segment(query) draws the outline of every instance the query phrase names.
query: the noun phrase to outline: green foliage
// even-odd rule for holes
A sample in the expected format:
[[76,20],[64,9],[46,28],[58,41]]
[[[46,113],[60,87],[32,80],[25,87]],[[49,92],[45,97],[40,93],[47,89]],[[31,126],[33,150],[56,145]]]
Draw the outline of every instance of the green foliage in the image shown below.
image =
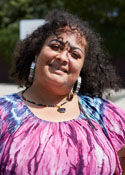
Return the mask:
[[19,27],[18,25],[20,20],[27,19],[42,19],[49,9],[54,8],[64,8],[73,13],[79,16],[83,19],[88,21],[94,27],[97,32],[101,33],[102,37],[104,37],[105,44],[107,48],[110,52],[113,57],[119,56],[121,57],[125,57],[124,40],[125,42],[125,1],[123,0],[74,0],[72,1],[64,0],[12,0],[1,0],[0,3],[0,55],[4,57],[5,61],[8,63],[11,61],[12,53],[18,39],[19,33]]
[[18,27],[18,23],[12,23],[14,24],[10,24],[7,29],[1,29],[0,32],[0,55],[5,59],[3,60],[7,63],[10,63],[12,58],[13,53],[13,49],[15,48],[16,43],[18,39],[18,34],[19,36],[18,31],[19,31]]
[[117,26],[112,24],[112,25],[109,24],[101,27],[100,28],[100,32],[104,39],[105,39],[104,42],[107,48],[110,52],[113,55],[111,56],[115,58],[112,59],[118,58],[121,57],[119,58],[125,59],[125,32],[124,28],[120,27]]
[[125,1],[123,0],[77,0],[69,1],[65,0],[65,4],[64,2],[65,7],[73,13],[79,16],[83,19],[89,21],[90,24],[94,27],[97,32],[99,32],[104,39],[104,43],[106,47],[109,51],[113,58],[121,57],[125,59],[125,48],[124,50],[125,42]]

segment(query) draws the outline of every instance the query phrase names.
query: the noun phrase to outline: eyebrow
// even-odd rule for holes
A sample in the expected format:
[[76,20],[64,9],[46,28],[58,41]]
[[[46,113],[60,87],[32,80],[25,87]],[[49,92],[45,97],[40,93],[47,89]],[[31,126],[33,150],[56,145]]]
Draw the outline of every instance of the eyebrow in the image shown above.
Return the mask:
[[[59,43],[64,46],[67,41],[64,43],[64,42],[57,39],[53,39],[48,42],[50,43],[54,41],[58,42]],[[76,49],[80,50],[84,55],[83,49],[82,51],[79,47],[75,47],[73,46],[68,42],[70,46],[70,48],[75,50]]]
[[79,49],[81,48],[75,47],[70,45],[71,49],[75,49],[73,50],[78,49],[79,50],[84,54],[83,50]]

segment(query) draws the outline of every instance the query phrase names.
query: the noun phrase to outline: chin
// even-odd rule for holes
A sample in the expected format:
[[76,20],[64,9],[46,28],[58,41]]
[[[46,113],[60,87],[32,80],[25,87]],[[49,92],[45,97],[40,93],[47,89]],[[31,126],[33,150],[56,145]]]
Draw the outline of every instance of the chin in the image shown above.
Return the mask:
[[60,88],[62,87],[65,88],[67,87],[68,89],[69,87],[65,85],[69,84],[65,81],[67,80],[55,79],[50,82],[54,85],[53,86]]
[[65,82],[66,81],[57,80],[53,79],[55,80],[52,80],[53,85],[57,86],[61,87],[59,86],[64,86]]

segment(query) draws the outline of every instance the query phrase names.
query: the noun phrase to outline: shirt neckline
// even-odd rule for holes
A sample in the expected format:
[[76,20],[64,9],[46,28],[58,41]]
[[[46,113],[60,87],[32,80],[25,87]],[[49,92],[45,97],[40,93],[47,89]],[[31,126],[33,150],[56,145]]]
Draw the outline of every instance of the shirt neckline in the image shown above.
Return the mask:
[[[17,98],[19,99],[19,100],[23,105],[28,112],[30,115],[31,113],[30,117],[32,117],[40,121],[47,123],[56,123],[54,124],[63,123],[67,123],[78,120],[78,119],[83,118],[85,119],[82,111],[80,107],[80,114],[72,119],[68,120],[64,121],[66,120],[62,121],[51,121],[40,118],[33,113],[30,109],[24,102],[23,100],[18,93],[14,93],[13,95]],[[80,96],[78,94],[78,98],[80,105],[82,105]]]

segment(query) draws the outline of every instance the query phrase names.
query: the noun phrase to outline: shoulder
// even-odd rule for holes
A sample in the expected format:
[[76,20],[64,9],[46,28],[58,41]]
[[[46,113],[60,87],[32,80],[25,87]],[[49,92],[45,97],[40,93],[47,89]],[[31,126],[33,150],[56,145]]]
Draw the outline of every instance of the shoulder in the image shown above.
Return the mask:
[[104,99],[96,97],[84,96],[80,94],[79,95],[79,99],[81,103],[84,107],[87,113],[88,112],[90,116],[90,117],[100,124],[100,120],[101,121],[103,122],[103,118],[105,115],[105,107],[106,107],[105,103],[106,103]]
[[11,110],[15,108],[20,104],[20,100],[21,100],[17,93],[12,93],[14,94],[11,94],[0,97],[0,118],[4,117],[2,116],[8,116],[6,115],[10,114]]
[[125,118],[125,111],[123,110],[112,102],[106,99],[101,98],[97,97],[84,96],[80,94],[79,95],[80,100],[81,98],[81,103],[85,105],[87,109],[88,108],[91,108],[89,109],[97,111],[102,115],[104,116],[102,117],[106,117],[108,118],[112,116],[113,118],[114,116],[114,114],[118,116],[121,116],[124,120]]
[[0,135],[5,132],[6,132],[7,129],[7,132],[11,133],[15,131],[20,125],[22,123],[23,117],[22,117],[26,110],[25,109],[25,105],[24,107],[23,102],[19,95],[17,93],[13,93],[15,94],[6,95],[0,98]]
[[89,114],[93,116],[94,120],[100,124],[101,123],[105,126],[116,150],[118,150],[122,147],[121,146],[125,144],[125,111],[123,110],[119,107],[110,101],[102,98],[95,97],[83,96],[80,94],[79,96],[81,100],[81,102],[89,112]]
[[16,93],[11,93],[13,94],[8,94],[0,97],[0,105],[5,102],[15,101],[15,98],[19,98],[18,94]]
[[92,97],[85,95],[87,96],[83,96],[82,94],[79,94],[79,98],[81,99],[82,104],[86,104],[87,105],[92,106],[98,109],[99,107],[103,105],[104,106],[106,101],[102,98],[96,97]]
[[14,104],[19,100],[17,99],[21,99],[20,98],[17,93],[12,93],[14,94],[11,94],[0,97],[0,107],[2,108],[6,107],[9,108],[9,106]]

